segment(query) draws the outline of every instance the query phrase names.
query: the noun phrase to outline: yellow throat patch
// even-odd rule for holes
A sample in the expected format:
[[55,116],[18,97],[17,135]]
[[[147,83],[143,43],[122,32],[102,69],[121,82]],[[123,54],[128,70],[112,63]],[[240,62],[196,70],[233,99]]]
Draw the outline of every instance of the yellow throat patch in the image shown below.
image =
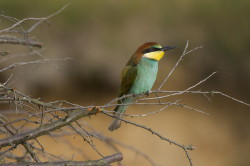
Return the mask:
[[159,61],[161,58],[162,60],[162,58],[164,55],[164,51],[153,51],[155,52],[150,52],[143,55],[144,57],[155,60]]

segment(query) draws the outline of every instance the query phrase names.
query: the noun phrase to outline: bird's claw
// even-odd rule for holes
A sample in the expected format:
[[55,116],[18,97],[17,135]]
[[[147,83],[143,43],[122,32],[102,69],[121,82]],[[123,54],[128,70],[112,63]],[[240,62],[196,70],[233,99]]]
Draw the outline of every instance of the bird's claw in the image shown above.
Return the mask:
[[147,91],[145,92],[145,96],[147,96],[148,97],[150,93],[151,92]]

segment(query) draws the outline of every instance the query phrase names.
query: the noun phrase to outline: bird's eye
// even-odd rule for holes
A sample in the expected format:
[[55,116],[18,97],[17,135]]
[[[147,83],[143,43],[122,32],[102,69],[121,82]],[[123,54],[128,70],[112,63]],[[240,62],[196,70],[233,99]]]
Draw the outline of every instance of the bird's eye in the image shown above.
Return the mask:
[[150,52],[159,51],[161,49],[156,47],[151,47],[149,48],[148,48],[144,50],[143,49],[143,54],[149,53]]

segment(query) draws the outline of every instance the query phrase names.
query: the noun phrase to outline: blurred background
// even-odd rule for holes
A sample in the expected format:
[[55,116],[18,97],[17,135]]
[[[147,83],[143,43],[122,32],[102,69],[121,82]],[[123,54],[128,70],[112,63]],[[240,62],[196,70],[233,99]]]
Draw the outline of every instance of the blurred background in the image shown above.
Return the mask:
[[[154,87],[158,87],[178,59],[186,45],[186,41],[189,40],[189,49],[202,45],[205,46],[185,57],[163,89],[168,90],[184,90],[203,79],[216,70],[217,75],[195,90],[209,90],[220,91],[248,103],[250,102],[250,57],[249,53],[250,37],[250,0],[235,1],[231,0],[192,0],[188,1],[182,0],[172,1],[166,0],[148,1],[150,0],[126,1],[120,1],[110,0],[106,1],[90,0],[83,1],[77,0],[73,1],[65,0],[56,1],[42,0],[32,1],[0,0],[0,13],[20,19],[28,17],[45,17],[58,10],[65,4],[71,3],[66,9],[35,30],[31,35],[43,43],[42,55],[48,58],[57,58],[72,57],[72,60],[47,65],[21,67],[1,74],[0,79],[3,83],[14,72],[11,86],[35,98],[39,97],[46,101],[62,99],[82,105],[102,105],[115,98],[118,93],[120,81],[120,72],[138,46],[148,41],[155,41],[164,46],[177,46],[179,48],[168,52],[159,65],[159,75]],[[142,118],[135,118],[131,120],[150,127],[165,136],[182,144],[193,144],[196,149],[190,153],[195,165],[212,166],[246,166],[250,164],[250,108],[221,96],[215,95],[209,102],[204,96],[192,95],[180,97],[184,103],[207,112],[212,115],[208,116],[195,112],[175,107],[158,114]],[[149,133],[133,126],[124,123],[118,131],[110,133],[107,129],[111,119],[102,114],[86,120],[99,131],[106,135],[137,148],[151,156],[157,164],[174,166],[189,165],[184,152],[180,149],[161,140]],[[81,160],[83,156],[59,143],[55,143],[54,139],[44,139],[49,151],[61,154],[69,158],[74,154],[76,160]],[[134,153],[121,147],[124,158],[124,165],[151,165],[140,157],[135,157]],[[11,54],[30,51],[26,46],[13,46],[0,44],[0,51],[9,50]],[[127,113],[138,114],[152,111],[154,107],[130,106]],[[0,30],[8,27],[5,19],[0,19]],[[100,158],[93,151],[89,150],[89,156],[93,159]],[[75,140],[69,136],[69,140],[77,145],[83,140]],[[15,62],[24,61],[24,58],[16,58]],[[5,67],[10,62],[0,64],[1,68]],[[106,149],[101,147],[101,151],[107,154]],[[63,149],[59,152],[54,150],[59,148]]]

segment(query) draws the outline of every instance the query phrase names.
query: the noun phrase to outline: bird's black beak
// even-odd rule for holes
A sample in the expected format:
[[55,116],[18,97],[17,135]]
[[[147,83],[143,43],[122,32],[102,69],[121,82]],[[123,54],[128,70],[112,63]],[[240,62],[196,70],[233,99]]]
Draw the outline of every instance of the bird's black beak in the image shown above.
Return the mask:
[[162,48],[161,47],[161,51],[165,51],[170,50],[178,47],[172,46],[167,46]]

